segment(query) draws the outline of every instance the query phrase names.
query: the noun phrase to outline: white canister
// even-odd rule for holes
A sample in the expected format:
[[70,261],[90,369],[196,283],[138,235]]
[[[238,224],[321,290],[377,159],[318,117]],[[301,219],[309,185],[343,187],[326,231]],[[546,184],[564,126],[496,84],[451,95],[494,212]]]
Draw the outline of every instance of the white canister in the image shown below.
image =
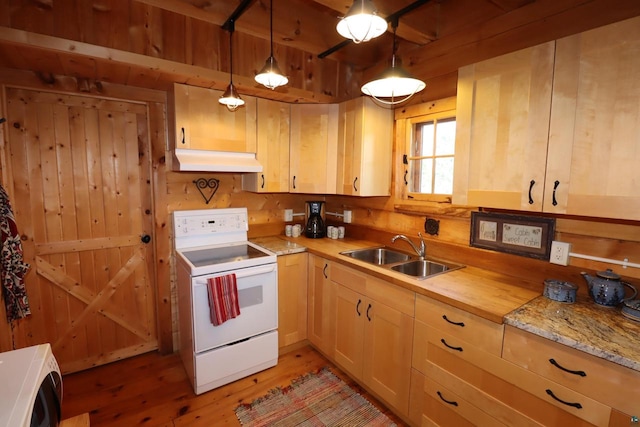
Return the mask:
[[291,237],[292,235],[293,230],[293,226],[291,225],[286,225],[285,228],[285,234],[287,237]]
[[343,226],[339,226],[338,229],[338,238],[341,239],[345,237],[345,227]]
[[332,238],[332,232],[334,228],[334,227],[329,225],[328,227],[327,225],[326,236],[328,238]]
[[301,233],[301,225],[299,224],[297,224],[293,226],[292,231],[292,237],[299,237]]

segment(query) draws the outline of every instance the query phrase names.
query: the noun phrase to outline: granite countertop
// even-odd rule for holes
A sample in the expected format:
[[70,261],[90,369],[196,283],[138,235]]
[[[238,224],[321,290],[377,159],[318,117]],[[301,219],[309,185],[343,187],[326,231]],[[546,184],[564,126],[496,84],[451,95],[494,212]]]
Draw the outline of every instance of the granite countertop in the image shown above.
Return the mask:
[[640,322],[628,319],[622,315],[619,308],[611,308],[598,305],[592,301],[589,296],[578,294],[576,303],[570,304],[557,302],[542,296],[529,302],[505,316],[504,323],[607,360],[635,370],[640,371]]
[[278,236],[271,236],[269,237],[265,237],[255,238],[249,239],[251,242],[263,247],[279,256],[282,255],[292,254],[306,251],[306,247],[302,245],[295,242],[283,239]]

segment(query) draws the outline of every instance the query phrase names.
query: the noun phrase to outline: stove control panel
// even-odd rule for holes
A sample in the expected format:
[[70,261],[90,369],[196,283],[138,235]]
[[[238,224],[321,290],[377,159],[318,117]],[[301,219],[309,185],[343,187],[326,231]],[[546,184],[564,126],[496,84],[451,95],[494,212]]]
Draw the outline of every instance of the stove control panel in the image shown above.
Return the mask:
[[246,232],[248,229],[248,220],[246,215],[231,213],[215,213],[211,212],[203,215],[184,216],[175,218],[175,226],[176,236],[183,236],[206,235],[241,231]]

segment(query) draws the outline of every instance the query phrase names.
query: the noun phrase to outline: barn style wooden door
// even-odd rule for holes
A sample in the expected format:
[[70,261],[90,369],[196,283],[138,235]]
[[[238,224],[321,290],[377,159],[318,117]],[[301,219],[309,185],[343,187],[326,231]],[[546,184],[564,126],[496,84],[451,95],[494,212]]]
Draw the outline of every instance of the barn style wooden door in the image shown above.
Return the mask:
[[12,333],[15,348],[49,341],[64,372],[72,372],[156,349],[157,343],[153,271],[152,200],[147,112],[145,104],[117,100],[13,88],[6,88],[7,125],[5,136],[10,193],[19,230],[22,236],[25,261],[32,265],[25,281],[33,315],[16,323]]

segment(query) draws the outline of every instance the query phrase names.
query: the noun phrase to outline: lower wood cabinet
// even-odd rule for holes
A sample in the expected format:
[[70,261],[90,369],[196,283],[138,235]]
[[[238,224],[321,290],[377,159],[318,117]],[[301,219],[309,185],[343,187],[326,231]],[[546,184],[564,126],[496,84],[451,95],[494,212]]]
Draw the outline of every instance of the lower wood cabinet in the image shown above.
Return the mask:
[[307,252],[285,255],[277,257],[278,267],[278,339],[280,348],[300,342],[307,338],[307,289],[308,255]]
[[[450,417],[460,417],[474,425],[545,426],[580,426],[607,425],[611,414],[610,408],[592,399],[586,399],[583,413],[571,412],[549,400],[544,390],[551,387],[543,378],[502,358],[499,351],[501,341],[496,340],[496,333],[503,329],[502,325],[486,323],[486,320],[446,305],[436,308],[442,304],[418,295],[416,303],[416,319],[414,333],[413,367],[416,371],[412,376],[415,380],[411,388],[410,416],[414,425],[424,425],[424,417],[437,424],[448,425],[444,420],[456,418],[435,419],[441,412]],[[553,388],[561,395],[568,399],[575,399],[579,394],[554,383]],[[543,394],[531,393],[532,386],[543,387]],[[437,412],[430,412],[435,400],[442,408]],[[475,334],[463,333],[466,327],[475,328]],[[442,316],[456,323],[464,323],[464,327],[447,322]],[[456,401],[457,406],[446,402]]]
[[413,340],[414,293],[340,265],[332,265],[331,278],[336,287],[334,309],[335,323],[334,358],[336,363],[394,409],[400,416],[408,415],[408,405],[411,365],[411,352]]
[[309,253],[308,266],[308,286],[307,303],[308,325],[307,329],[309,341],[319,350],[330,358],[333,358],[333,343],[335,331],[335,325],[333,313],[333,306],[335,291],[335,286],[329,278],[332,266],[329,261],[321,257]]
[[[605,408],[603,417],[598,420],[589,418],[596,425],[608,426],[621,425],[630,426],[632,419],[640,418],[640,372],[619,365],[513,327],[507,325],[505,332],[503,358],[548,381],[543,383],[523,383],[522,387],[534,394],[544,395],[560,407],[585,418],[589,417],[593,406],[592,401]],[[556,390],[560,387],[565,387],[575,394],[569,397]]]

